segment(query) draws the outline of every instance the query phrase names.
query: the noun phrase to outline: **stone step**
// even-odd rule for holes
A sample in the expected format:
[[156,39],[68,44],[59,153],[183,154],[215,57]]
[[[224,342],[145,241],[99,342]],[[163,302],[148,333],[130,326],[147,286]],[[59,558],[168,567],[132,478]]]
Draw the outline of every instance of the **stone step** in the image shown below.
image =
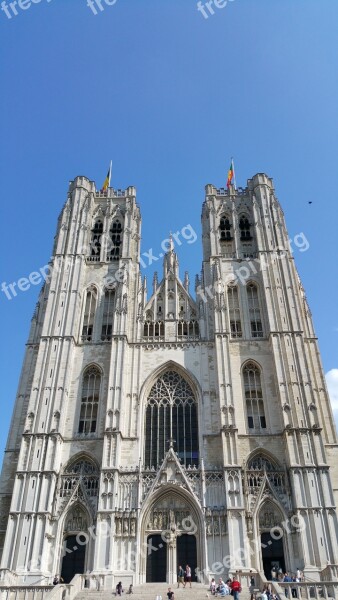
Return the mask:
[[[165,582],[159,583],[150,583],[135,585],[133,589],[133,594],[123,593],[121,597],[124,600],[156,600],[156,596],[161,596],[163,600],[167,600],[167,592],[169,587],[175,592],[175,599],[184,600],[184,596],[188,600],[205,600],[214,598],[205,584],[197,583],[192,582],[192,588],[188,587],[184,588],[177,588],[177,584],[169,584]],[[84,589],[76,596],[75,600],[110,600],[115,597],[115,590],[88,590]],[[244,588],[240,595],[240,600],[249,600],[250,595],[248,589]],[[227,600],[232,600],[230,595]]]

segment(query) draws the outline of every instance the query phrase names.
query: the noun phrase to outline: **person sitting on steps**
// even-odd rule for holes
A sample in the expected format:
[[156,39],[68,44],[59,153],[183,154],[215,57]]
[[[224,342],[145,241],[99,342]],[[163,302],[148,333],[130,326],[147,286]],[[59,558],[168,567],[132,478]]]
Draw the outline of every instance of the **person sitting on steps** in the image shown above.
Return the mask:
[[122,586],[122,582],[120,581],[116,586],[116,595],[117,595],[121,596],[124,590],[123,590]]

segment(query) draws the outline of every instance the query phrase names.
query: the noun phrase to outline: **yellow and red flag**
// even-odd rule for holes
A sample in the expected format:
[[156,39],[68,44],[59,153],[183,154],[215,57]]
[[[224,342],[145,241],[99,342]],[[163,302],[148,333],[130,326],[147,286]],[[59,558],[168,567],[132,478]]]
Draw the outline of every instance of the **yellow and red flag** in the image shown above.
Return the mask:
[[230,166],[228,172],[227,178],[227,182],[226,184],[227,188],[229,188],[231,184],[233,179],[234,179],[234,169],[233,160],[231,160]]
[[106,177],[104,181],[103,185],[101,189],[101,192],[105,192],[110,186],[111,175],[112,165],[112,161],[111,161],[109,169]]

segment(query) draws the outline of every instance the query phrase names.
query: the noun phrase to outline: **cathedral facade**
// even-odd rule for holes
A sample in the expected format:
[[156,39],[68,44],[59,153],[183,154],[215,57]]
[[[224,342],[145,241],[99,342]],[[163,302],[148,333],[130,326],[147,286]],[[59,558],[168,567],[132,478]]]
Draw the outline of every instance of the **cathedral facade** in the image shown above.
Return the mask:
[[102,576],[106,586],[153,581],[176,582],[178,565],[190,564],[194,578],[207,581],[209,577],[253,569],[270,577],[271,569],[303,570],[305,575],[319,580],[327,567],[338,565],[338,451],[337,438],[310,312],[296,268],[282,212],[270,177],[257,173],[243,189],[207,187],[202,210],[203,267],[192,295],[188,273],[180,280],[174,233],[167,242],[162,277],[154,276],[150,294],[140,272],[141,217],[134,187],[97,193],[94,182],[79,176],[72,182],[58,224],[50,269],[34,313],[6,450],[1,479],[1,577],[4,582],[33,583],[50,580],[59,572],[67,583],[77,572]]

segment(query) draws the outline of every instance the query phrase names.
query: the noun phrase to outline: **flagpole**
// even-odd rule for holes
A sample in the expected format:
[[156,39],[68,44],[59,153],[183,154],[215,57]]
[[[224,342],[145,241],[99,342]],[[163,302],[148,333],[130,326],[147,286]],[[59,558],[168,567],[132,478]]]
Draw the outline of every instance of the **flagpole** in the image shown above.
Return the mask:
[[235,170],[233,157],[231,157],[231,161],[233,170],[234,182],[234,187],[236,191],[237,189],[236,179]]
[[110,186],[111,181],[112,167],[112,161],[111,159],[110,164],[109,174],[108,189]]

